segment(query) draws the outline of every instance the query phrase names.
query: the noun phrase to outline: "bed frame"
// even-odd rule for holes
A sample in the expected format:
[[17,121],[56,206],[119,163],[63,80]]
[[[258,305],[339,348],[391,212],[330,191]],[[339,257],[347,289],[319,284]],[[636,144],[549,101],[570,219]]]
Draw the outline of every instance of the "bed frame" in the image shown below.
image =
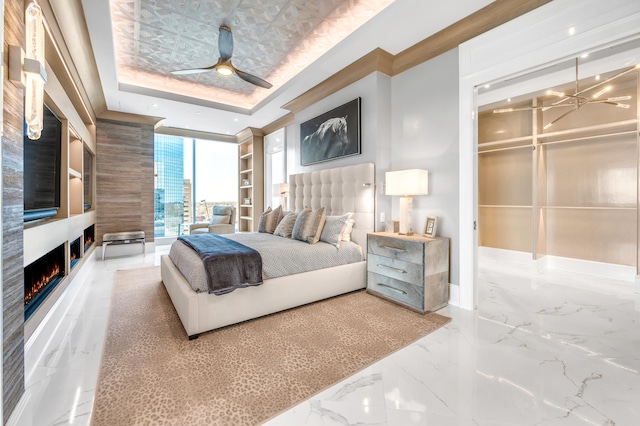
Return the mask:
[[[162,280],[190,340],[204,332],[306,304],[366,287],[366,261],[266,280],[263,285],[238,289],[230,293],[218,296],[212,294],[195,292],[167,255],[161,255]],[[306,206],[316,209],[323,206],[327,215],[338,215],[348,212],[354,212],[355,224],[352,233],[352,240],[361,246],[365,257],[367,233],[374,231],[375,179],[373,162],[357,165],[305,173],[290,176],[290,197],[292,209],[299,212]]]

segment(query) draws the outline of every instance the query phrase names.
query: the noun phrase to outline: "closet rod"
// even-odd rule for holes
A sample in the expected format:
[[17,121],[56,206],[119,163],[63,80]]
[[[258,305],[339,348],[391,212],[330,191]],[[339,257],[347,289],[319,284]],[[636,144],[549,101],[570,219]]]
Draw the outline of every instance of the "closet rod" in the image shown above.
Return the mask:
[[509,150],[525,148],[533,149],[533,145],[521,145],[519,146],[507,147],[503,148],[499,148],[488,150],[479,151],[476,153],[480,154],[492,152],[502,151]]
[[592,136],[587,136],[578,138],[566,139],[555,141],[543,142],[545,141],[540,141],[540,145],[547,145],[563,143],[572,142],[576,142],[593,139],[602,138],[606,138],[616,136],[628,135],[632,134],[636,134],[639,132],[636,130],[627,131],[600,135]]

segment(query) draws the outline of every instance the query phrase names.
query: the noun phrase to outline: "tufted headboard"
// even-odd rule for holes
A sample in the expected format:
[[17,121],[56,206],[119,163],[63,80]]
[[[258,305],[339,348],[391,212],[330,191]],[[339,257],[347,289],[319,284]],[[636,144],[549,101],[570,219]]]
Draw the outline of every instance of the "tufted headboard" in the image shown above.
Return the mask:
[[374,231],[375,221],[375,172],[373,162],[356,165],[291,175],[289,180],[291,209],[296,212],[302,211],[306,205],[314,210],[324,206],[326,215],[339,215],[349,212],[353,212],[354,226],[352,233],[352,240],[361,246],[366,254],[366,247],[367,233]]

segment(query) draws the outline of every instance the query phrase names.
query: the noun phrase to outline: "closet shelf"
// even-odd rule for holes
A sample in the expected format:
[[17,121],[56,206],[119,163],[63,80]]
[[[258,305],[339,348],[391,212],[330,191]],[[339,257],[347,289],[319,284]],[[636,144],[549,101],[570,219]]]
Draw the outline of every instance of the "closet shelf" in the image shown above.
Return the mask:
[[253,218],[249,216],[242,216],[239,218],[243,220],[252,221],[253,219]]
[[588,126],[548,133],[540,133],[537,136],[541,143],[545,143],[559,141],[564,141],[572,137],[577,140],[601,136],[608,136],[631,131],[637,131],[638,120],[633,119],[631,120],[627,120],[603,124]]
[[254,170],[252,169],[248,169],[244,170],[242,170],[241,169],[240,174],[248,174],[252,172]]
[[[533,142],[533,138],[532,134],[527,136],[519,137],[501,140],[490,141],[478,143],[478,148],[483,147],[492,147],[508,145],[517,146],[524,146],[529,145]],[[522,142],[530,142],[528,144]]]
[[478,207],[487,208],[515,208],[530,209],[534,207],[531,205],[485,205],[479,204]]
[[240,156],[240,159],[245,159],[249,158],[253,156],[253,152],[249,152],[249,153],[244,154]]
[[635,207],[626,207],[604,206],[540,206],[539,209],[556,210],[622,210],[635,211],[638,209]]
[[78,171],[72,168],[69,168],[69,177],[72,178],[77,178],[82,179],[82,174]]

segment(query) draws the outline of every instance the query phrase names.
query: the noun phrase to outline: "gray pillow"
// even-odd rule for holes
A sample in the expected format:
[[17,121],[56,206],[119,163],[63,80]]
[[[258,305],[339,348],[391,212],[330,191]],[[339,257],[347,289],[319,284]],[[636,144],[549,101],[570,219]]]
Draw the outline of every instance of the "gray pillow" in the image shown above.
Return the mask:
[[230,222],[230,216],[228,215],[212,215],[210,222],[210,225],[221,224],[229,224]]
[[327,216],[320,238],[320,242],[321,241],[331,244],[337,247],[340,247],[341,235],[346,226],[353,213],[349,212],[345,214],[340,216]]
[[282,209],[279,205],[275,210],[271,210],[271,206],[260,216],[259,221],[258,228],[258,232],[265,233],[269,233],[273,234],[278,224],[282,218]]
[[288,238],[292,238],[292,231],[296,220],[298,215],[295,213],[287,213],[277,226],[274,232],[274,235],[283,237]]
[[324,206],[319,209],[312,212],[310,208],[306,208],[297,216],[292,232],[292,238],[297,240],[304,241],[310,244],[314,244],[318,242],[320,237],[326,216],[325,217]]

